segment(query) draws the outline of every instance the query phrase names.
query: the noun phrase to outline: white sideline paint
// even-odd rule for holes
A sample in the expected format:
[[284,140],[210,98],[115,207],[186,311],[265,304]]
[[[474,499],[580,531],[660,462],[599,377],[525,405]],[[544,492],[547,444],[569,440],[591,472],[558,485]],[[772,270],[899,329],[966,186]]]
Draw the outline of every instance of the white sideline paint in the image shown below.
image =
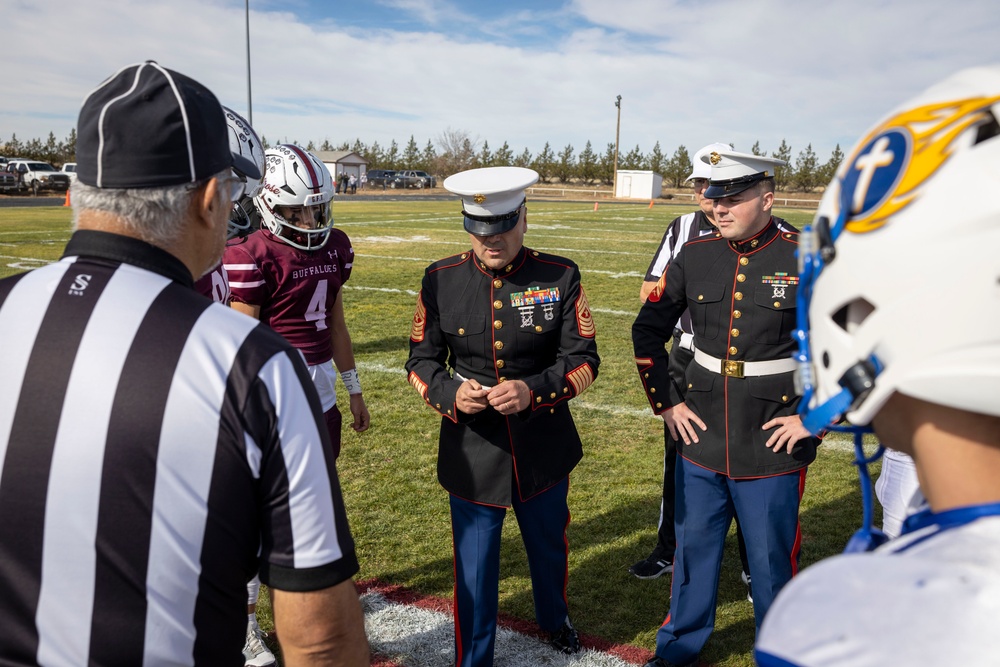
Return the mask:
[[[372,651],[408,667],[454,667],[454,628],[452,615],[388,601],[379,592],[369,592],[360,597],[365,616],[366,631]],[[535,667],[540,665],[586,667],[636,667],[615,656],[585,648],[578,654],[566,655],[556,652],[538,639],[498,626],[495,648],[496,664],[508,667]]]

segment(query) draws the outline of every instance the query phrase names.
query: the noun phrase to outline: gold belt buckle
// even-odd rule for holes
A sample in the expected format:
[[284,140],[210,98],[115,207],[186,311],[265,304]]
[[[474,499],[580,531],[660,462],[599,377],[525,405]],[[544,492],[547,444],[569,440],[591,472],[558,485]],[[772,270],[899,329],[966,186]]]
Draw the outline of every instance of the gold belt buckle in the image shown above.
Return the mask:
[[744,362],[740,360],[722,360],[722,374],[727,377],[744,378]]

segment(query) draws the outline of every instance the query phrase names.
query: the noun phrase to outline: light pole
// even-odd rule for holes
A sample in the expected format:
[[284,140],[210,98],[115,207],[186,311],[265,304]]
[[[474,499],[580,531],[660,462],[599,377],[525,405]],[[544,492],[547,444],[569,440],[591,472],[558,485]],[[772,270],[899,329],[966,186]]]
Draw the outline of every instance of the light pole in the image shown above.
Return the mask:
[[613,198],[617,198],[617,181],[618,161],[619,145],[620,127],[621,103],[622,95],[617,95],[615,105],[617,109],[617,116],[616,135],[614,159],[613,190]]
[[249,0],[245,0],[245,14],[246,36],[246,56],[247,78],[247,89],[248,121],[253,127],[252,104],[251,77],[250,44],[249,17]]

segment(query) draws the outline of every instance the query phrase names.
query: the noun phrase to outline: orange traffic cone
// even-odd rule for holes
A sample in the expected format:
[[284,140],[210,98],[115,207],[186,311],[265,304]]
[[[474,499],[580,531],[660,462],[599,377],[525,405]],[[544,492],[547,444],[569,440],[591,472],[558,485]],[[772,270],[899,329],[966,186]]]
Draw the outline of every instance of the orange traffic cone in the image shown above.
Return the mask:
[[648,208],[652,209],[654,205],[654,201],[652,199],[649,204]]
[[598,202],[595,201],[594,205],[594,209],[593,209],[595,212],[598,211]]
[[65,201],[63,205],[65,207],[70,207],[71,205],[70,197],[70,193],[69,189],[67,189],[66,194]]

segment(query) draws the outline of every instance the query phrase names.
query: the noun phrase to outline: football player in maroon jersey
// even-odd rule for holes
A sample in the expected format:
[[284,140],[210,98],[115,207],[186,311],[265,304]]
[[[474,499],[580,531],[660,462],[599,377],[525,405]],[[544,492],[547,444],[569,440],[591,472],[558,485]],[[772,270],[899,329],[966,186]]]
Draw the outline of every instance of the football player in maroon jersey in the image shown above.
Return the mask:
[[[232,152],[250,159],[262,174],[264,170],[264,149],[258,136],[251,126],[241,115],[229,108],[224,106],[229,135],[229,141]],[[252,200],[259,191],[261,180],[250,178],[237,171],[236,174],[243,179],[244,191],[238,202],[234,202],[227,226],[227,241],[249,233],[251,226],[250,214],[253,210]],[[227,273],[221,263],[196,280],[195,290],[219,303],[228,304],[231,297]]]
[[230,279],[232,307],[261,320],[281,334],[304,355],[321,399],[335,456],[340,452],[341,413],[336,405],[335,370],[339,371],[350,398],[353,430],[360,433],[369,428],[370,416],[363,397],[343,308],[342,287],[350,277],[354,252],[347,234],[334,227],[330,208],[335,187],[326,166],[312,154],[297,145],[281,144],[265,152],[265,165],[260,192],[253,201],[261,217],[262,228],[248,236],[245,241],[226,248],[223,262]]

